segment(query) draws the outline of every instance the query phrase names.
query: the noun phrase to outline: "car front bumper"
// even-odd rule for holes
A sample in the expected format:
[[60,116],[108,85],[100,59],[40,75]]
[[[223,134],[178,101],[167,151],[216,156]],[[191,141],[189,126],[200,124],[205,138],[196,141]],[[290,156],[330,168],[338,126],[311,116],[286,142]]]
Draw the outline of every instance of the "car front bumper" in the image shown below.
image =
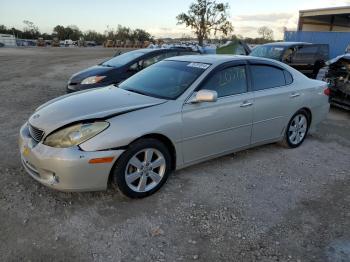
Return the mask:
[[[109,175],[115,162],[125,150],[111,150],[90,152],[82,151],[79,147],[61,148],[55,148],[47,146],[42,143],[35,142],[30,135],[27,123],[20,129],[19,143],[22,165],[30,176],[39,182],[49,187],[62,191],[92,191],[105,190],[107,187]],[[106,163],[97,163],[91,164],[88,160],[99,158],[105,158],[108,157],[113,157],[113,161]]]

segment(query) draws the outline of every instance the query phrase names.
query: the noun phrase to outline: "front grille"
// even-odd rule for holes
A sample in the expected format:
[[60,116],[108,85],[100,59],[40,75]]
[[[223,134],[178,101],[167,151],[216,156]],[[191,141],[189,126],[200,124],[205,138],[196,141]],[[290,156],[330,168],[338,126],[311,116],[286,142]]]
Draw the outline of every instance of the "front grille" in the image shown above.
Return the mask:
[[44,131],[41,130],[29,124],[29,132],[31,136],[36,142],[40,142],[42,139],[44,135]]

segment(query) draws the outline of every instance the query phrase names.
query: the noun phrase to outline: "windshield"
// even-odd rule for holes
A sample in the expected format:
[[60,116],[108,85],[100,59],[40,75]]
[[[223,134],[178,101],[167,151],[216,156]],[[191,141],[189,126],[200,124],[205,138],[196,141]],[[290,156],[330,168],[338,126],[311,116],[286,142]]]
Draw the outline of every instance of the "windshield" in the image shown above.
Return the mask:
[[145,54],[144,52],[140,51],[130,51],[132,52],[127,52],[125,53],[112,58],[112,59],[105,61],[100,65],[112,67],[116,67],[124,65],[139,57],[140,57]]
[[269,58],[271,59],[280,60],[283,52],[284,51],[284,47],[282,46],[259,46],[255,48],[254,48],[250,54],[250,56],[260,57]]
[[164,99],[175,99],[185,91],[210,65],[209,64],[175,61],[161,61],[141,71],[123,82],[118,86],[121,88],[133,92]]

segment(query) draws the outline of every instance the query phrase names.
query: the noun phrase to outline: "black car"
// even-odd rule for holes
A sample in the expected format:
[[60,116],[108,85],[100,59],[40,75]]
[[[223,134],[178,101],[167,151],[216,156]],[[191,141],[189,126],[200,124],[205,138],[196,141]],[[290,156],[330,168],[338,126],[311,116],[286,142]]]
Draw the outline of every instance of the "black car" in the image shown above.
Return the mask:
[[117,84],[133,75],[143,69],[157,62],[170,57],[184,55],[190,55],[199,54],[199,53],[190,49],[178,47],[180,48],[145,49],[140,49],[120,54],[98,65],[88,68],[73,75],[69,80],[67,87],[67,93],[93,88],[106,86],[113,84]]
[[323,67],[325,63],[329,58],[329,46],[326,44],[315,44],[300,42],[275,42],[258,46],[251,51],[250,56],[262,57],[269,58],[283,62],[293,67],[307,76],[312,78],[316,78],[319,69]]

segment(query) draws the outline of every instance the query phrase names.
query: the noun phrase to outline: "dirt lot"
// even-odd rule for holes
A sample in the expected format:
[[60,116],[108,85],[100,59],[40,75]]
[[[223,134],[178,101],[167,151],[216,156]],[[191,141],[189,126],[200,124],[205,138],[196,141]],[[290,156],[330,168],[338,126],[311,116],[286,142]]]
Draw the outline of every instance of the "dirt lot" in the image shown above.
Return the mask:
[[115,50],[94,48],[50,48],[4,49],[0,50],[0,91],[0,149],[0,261],[195,261],[350,261],[350,113],[333,109],[316,134],[309,136],[303,145],[297,149],[289,150],[273,144],[227,156],[182,170],[173,174],[163,189],[151,197],[140,200],[127,199],[111,188],[107,192],[85,193],[65,193],[57,192],[40,185],[27,175],[21,167],[17,145],[17,137],[19,129],[36,107],[50,99],[64,94],[66,82],[71,74],[96,63],[114,54]]

